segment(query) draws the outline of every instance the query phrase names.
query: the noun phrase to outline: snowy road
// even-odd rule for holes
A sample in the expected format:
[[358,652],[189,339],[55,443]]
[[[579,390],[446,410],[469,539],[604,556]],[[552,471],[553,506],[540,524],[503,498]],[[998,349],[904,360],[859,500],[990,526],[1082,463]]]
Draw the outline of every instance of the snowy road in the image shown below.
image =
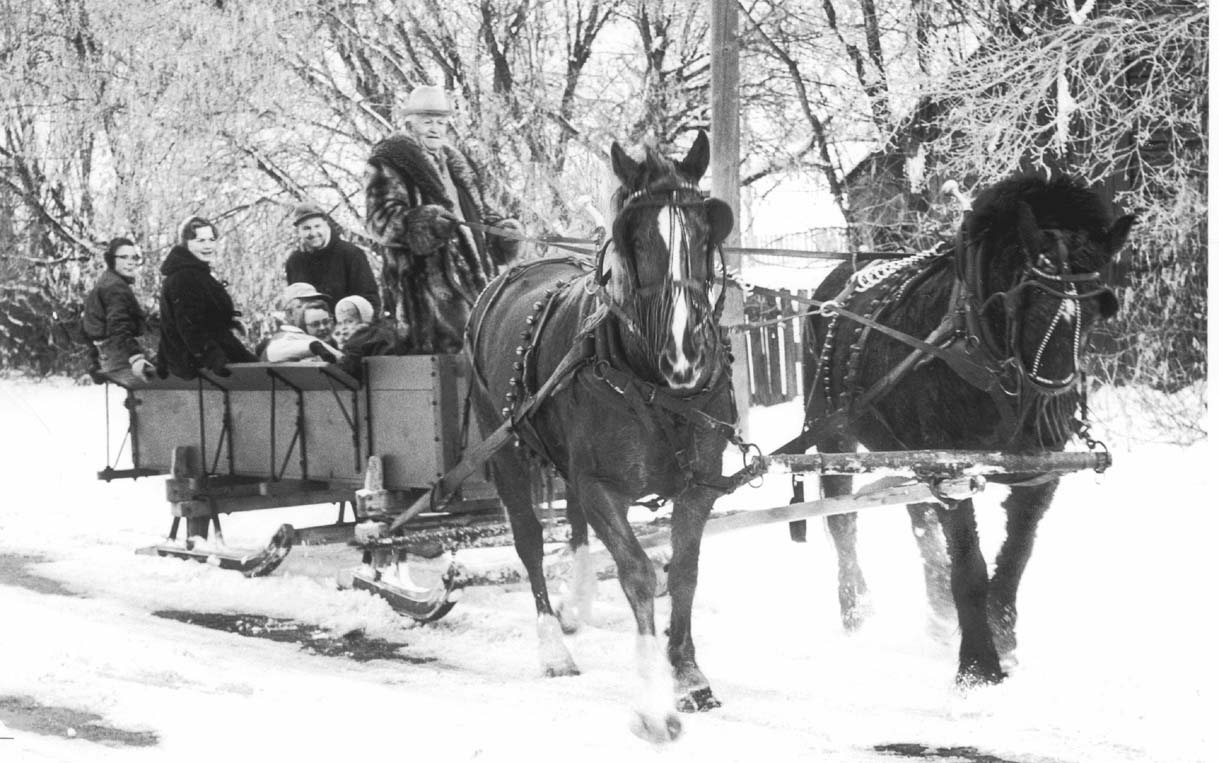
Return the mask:
[[[838,626],[832,551],[820,532],[796,546],[782,526],[761,527],[706,540],[694,623],[700,661],[725,707],[685,719],[685,734],[675,745],[652,749],[627,732],[634,626],[615,582],[600,585],[594,626],[567,640],[583,675],[549,680],[537,676],[530,596],[521,590],[475,589],[439,624],[414,628],[367,594],[334,590],[334,570],[352,560],[341,548],[297,548],[275,576],[254,581],[203,565],[134,555],[133,549],[154,542],[169,524],[161,478],[105,485],[92,478],[103,462],[101,390],[64,384],[0,381],[0,414],[9,434],[0,450],[5,489],[0,526],[0,761],[324,760],[360,756],[496,761],[577,759],[902,761],[916,758],[982,762],[1214,760],[1216,689],[1214,610],[1214,460],[1207,442],[1187,448],[1146,444],[1115,448],[1115,468],[1099,481],[1090,474],[1067,478],[1045,523],[1021,593],[1020,663],[1006,684],[963,695],[954,690],[955,646],[932,639],[926,628],[917,555],[901,510],[879,509],[861,518],[861,556],[873,590],[874,617],[861,632],[848,638]],[[402,645],[376,661],[321,655],[294,644],[238,635],[155,615],[170,610],[280,618],[315,626],[333,641],[349,633]],[[326,507],[232,516],[225,525],[230,543],[261,544],[281,521],[304,525],[331,519]],[[755,413],[753,436],[764,445],[786,439],[799,413],[790,405]],[[785,504],[783,478],[721,502],[722,508]],[[1000,488],[990,488],[980,503],[984,547],[998,542]]]

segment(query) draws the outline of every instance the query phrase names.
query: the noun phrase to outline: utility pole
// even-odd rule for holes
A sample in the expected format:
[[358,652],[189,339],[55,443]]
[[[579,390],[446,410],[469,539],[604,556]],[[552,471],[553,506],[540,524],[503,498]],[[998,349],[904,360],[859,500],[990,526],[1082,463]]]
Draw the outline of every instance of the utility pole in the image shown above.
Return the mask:
[[[732,210],[736,223],[724,246],[735,248],[740,246],[740,114],[738,13],[736,0],[711,0],[711,127],[710,131],[712,176],[710,193],[728,204]],[[749,403],[748,358],[744,333],[735,333],[730,336],[733,359],[732,377],[741,433],[747,440],[749,436],[748,419]],[[723,323],[729,326],[744,324],[744,297],[740,289],[730,288],[725,295]],[[741,262],[739,251],[725,251],[725,263],[730,271],[740,272]]]

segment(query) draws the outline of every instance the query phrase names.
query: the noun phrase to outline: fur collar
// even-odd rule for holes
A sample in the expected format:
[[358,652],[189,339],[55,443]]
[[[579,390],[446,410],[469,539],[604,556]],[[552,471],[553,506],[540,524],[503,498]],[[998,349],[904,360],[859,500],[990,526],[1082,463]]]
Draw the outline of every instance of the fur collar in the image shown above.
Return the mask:
[[[369,160],[384,162],[397,169],[416,185],[423,198],[423,202],[439,204],[452,211],[459,209],[459,200],[450,198],[446,190],[433,157],[413,136],[403,133],[388,137],[374,146]],[[470,197],[480,221],[485,215],[484,190],[477,170],[465,155],[457,149],[446,145],[442,147],[443,157],[455,186]]]

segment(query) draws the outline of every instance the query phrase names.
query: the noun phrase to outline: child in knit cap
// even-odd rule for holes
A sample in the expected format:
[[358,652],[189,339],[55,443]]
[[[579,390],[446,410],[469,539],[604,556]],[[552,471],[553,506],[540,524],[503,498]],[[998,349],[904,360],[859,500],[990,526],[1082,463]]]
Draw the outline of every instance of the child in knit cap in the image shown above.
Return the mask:
[[388,322],[376,321],[372,305],[364,297],[353,295],[344,298],[337,303],[335,308],[336,326],[333,340],[342,351],[338,366],[359,380],[363,373],[363,358],[369,356],[402,354],[403,344],[394,329]]
[[374,311],[370,302],[362,296],[352,295],[342,299],[335,305],[335,318],[336,324],[333,337],[334,343],[341,349],[346,341],[359,329],[370,324],[374,316]]

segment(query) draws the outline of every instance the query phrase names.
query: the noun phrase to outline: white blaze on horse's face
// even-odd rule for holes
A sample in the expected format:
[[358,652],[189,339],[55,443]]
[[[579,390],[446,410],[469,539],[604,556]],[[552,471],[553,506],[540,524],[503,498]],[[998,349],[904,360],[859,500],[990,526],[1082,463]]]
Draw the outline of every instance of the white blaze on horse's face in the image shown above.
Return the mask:
[[694,386],[698,378],[696,363],[686,355],[685,346],[687,333],[694,328],[689,325],[694,312],[691,308],[686,293],[689,276],[685,271],[685,264],[688,260],[685,253],[689,245],[684,214],[666,205],[659,210],[657,220],[658,230],[666,246],[669,256],[669,273],[674,307],[669,327],[671,341],[665,353],[671,364],[670,385],[676,388],[688,388]]

